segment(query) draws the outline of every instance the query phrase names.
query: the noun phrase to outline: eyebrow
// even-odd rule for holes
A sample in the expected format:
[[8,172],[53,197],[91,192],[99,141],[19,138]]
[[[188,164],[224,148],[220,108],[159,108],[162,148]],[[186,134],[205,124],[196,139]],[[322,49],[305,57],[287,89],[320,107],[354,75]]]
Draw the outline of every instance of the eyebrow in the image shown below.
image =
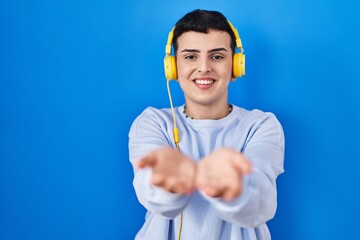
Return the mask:
[[[227,49],[223,48],[214,48],[216,49],[212,49],[208,51],[207,52],[209,53],[221,51],[223,51],[227,52]],[[180,52],[193,52],[198,53],[201,51],[197,49],[185,49]]]
[[223,48],[214,48],[216,49],[209,50],[208,53],[216,52],[223,51],[227,52],[227,49]]

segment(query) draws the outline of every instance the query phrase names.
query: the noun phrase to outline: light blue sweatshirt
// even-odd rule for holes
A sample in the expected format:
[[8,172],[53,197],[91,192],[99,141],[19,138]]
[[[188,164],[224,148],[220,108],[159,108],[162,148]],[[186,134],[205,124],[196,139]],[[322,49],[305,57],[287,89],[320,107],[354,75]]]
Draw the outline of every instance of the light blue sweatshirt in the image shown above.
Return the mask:
[[[134,239],[141,240],[176,240],[179,224],[179,214],[183,211],[183,221],[181,235],[181,240],[267,240],[271,238],[266,222],[274,217],[277,205],[276,177],[283,172],[284,150],[284,135],[281,125],[273,114],[255,110],[249,111],[233,105],[233,110],[227,117],[217,120],[193,120],[183,115],[184,105],[174,109],[177,117],[177,125],[180,132],[180,151],[197,162],[217,149],[224,147],[232,148],[245,154],[253,166],[251,174],[243,177],[243,193],[237,198],[231,201],[210,197],[201,192],[195,192],[190,196],[171,193],[150,184],[151,168],[139,170],[134,167],[134,188],[139,201],[147,210],[144,225]],[[129,134],[129,150],[130,160],[133,165],[137,159],[162,146],[175,146],[173,138],[173,121],[170,109],[163,109],[147,108],[132,124]]]

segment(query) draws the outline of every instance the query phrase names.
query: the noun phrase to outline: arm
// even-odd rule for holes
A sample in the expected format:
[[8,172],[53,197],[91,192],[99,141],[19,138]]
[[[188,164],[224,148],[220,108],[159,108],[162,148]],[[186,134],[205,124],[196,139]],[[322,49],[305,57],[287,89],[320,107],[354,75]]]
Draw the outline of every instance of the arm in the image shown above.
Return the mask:
[[[225,178],[229,179],[232,174],[234,176],[228,182],[225,188],[217,188],[201,181],[198,176],[198,181],[203,184],[200,188],[205,198],[207,198],[219,215],[224,220],[238,225],[244,227],[256,227],[264,223],[273,217],[275,213],[277,204],[276,181],[277,176],[283,172],[284,144],[284,138],[283,131],[280,124],[273,115],[270,115],[259,124],[258,124],[247,141],[243,154],[238,152],[229,155],[229,150],[225,151],[223,149],[213,153],[202,160],[212,161],[216,162],[214,155],[223,152],[221,162],[224,163],[222,167],[218,167],[218,172],[225,172],[224,168],[228,168],[227,174],[222,176],[223,180]],[[233,164],[234,160],[246,167],[247,158],[252,166],[251,173],[247,175],[246,168],[238,168]],[[209,175],[209,171],[199,165],[198,175],[205,175]],[[209,192],[204,186],[214,190]],[[237,194],[239,197],[234,198]],[[220,180],[214,182],[219,183]],[[216,156],[217,160],[220,157]],[[233,168],[233,171],[228,170]]]
[[[157,115],[162,114],[150,109],[146,109],[134,122],[130,130],[129,137],[129,148],[130,160],[134,169],[134,179],[133,183],[139,202],[149,211],[160,214],[166,217],[173,218],[180,213],[189,201],[189,196],[180,193],[191,191],[191,188],[186,180],[191,178],[184,177],[178,178],[177,175],[183,172],[179,169],[188,169],[193,162],[183,155],[177,152],[172,147],[171,128],[166,121],[166,117]],[[178,164],[182,166],[177,168],[173,166]],[[179,178],[179,182],[173,182]],[[186,174],[192,175],[191,172]]]

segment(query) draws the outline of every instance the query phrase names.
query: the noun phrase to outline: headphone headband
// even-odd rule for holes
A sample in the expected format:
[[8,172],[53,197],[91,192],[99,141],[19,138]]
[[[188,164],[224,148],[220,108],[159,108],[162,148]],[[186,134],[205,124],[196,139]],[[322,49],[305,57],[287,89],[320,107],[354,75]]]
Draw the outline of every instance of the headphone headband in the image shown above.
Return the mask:
[[[237,30],[232,24],[229,20],[228,23],[234,34],[235,38],[236,47],[243,53],[242,42],[240,38],[239,34]],[[171,53],[172,47],[172,43],[175,27],[175,25],[170,32],[169,32],[166,46],[165,51],[166,56],[170,55]]]
[[242,52],[243,52],[242,44],[239,34],[237,30],[232,24],[230,21],[228,21],[229,25],[231,28],[235,36],[235,40],[237,48]]
[[171,54],[172,42],[174,33],[175,25],[170,32],[169,31],[168,38],[165,51],[166,56],[170,55]]

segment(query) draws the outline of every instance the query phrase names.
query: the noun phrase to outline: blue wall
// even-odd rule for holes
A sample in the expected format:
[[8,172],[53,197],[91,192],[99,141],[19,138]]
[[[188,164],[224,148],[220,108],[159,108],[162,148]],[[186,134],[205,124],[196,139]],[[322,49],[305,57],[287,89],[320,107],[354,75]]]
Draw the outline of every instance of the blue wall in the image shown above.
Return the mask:
[[[360,112],[359,56],[360,2],[356,0],[340,1],[327,0],[262,1],[216,0],[200,1],[129,1],[101,0],[25,1],[16,0],[0,2],[0,239],[8,240],[21,239],[132,239],[142,224],[145,211],[137,201],[132,186],[132,169],[128,161],[127,135],[131,122],[146,106],[169,107],[163,71],[164,47],[168,32],[177,20],[187,12],[196,8],[221,10],[239,30],[247,57],[247,75],[230,85],[230,102],[250,109],[257,108],[274,112],[283,124],[286,135],[286,172],[278,178],[278,210],[274,220],[268,222],[275,240],[332,239],[360,239],[357,223],[360,213],[359,134]],[[172,86],[175,104],[181,104],[184,100],[176,82]]]

